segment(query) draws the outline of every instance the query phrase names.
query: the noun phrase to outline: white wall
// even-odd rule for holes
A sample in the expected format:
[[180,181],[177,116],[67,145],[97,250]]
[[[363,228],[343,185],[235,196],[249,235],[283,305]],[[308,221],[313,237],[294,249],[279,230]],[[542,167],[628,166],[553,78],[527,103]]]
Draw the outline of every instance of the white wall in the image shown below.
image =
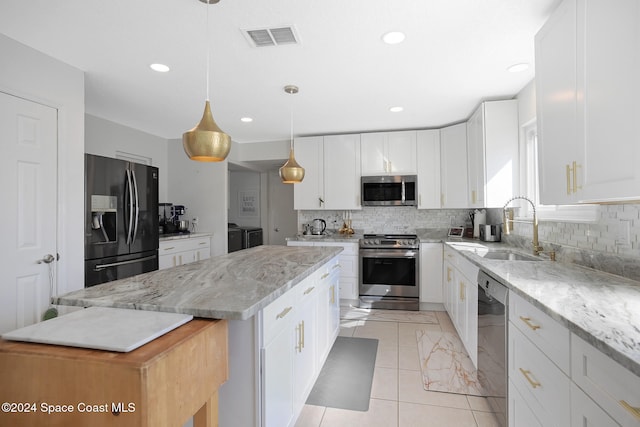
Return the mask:
[[[257,172],[237,171],[229,171],[229,193],[228,222],[235,223],[244,226],[248,226],[261,227],[261,174]],[[251,211],[252,207],[255,210]]]
[[536,118],[536,103],[535,84],[535,80],[532,80],[529,84],[525,86],[517,96],[518,104],[519,126],[521,127],[527,124]]
[[84,73],[81,71],[0,34],[0,55],[3,59],[0,68],[0,91],[46,105],[58,109],[58,249],[61,258],[58,264],[58,291],[60,294],[84,287],[84,160]]
[[87,114],[85,114],[85,152],[92,154],[108,157],[115,158],[117,152],[132,154],[138,157],[144,157],[150,160],[149,164],[159,168],[159,203],[168,201],[167,193],[168,185],[168,143],[166,139],[149,134],[111,121]]
[[228,168],[227,161],[221,162],[198,162],[190,160],[184,151],[181,139],[168,140],[168,174],[169,178],[167,196],[169,202],[176,204],[184,204],[187,208],[185,219],[189,220],[198,216],[199,222],[197,230],[201,232],[214,232],[211,251],[213,256],[227,253],[227,214]]

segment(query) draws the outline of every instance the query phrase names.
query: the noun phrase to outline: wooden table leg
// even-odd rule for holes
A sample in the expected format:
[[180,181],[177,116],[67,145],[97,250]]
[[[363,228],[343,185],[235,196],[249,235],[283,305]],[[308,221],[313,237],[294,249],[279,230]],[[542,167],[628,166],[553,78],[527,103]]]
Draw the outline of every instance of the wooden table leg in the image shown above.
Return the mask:
[[218,392],[216,389],[216,392],[210,396],[208,400],[198,411],[194,416],[193,421],[194,427],[218,427]]

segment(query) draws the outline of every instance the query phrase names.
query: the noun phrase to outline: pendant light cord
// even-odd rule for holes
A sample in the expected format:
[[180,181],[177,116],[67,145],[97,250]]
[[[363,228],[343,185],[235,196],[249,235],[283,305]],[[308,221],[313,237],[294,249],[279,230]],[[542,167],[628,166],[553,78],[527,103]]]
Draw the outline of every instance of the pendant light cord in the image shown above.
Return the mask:
[[[293,99],[292,99],[291,104],[290,123],[291,140],[290,144],[290,148],[293,152],[293,145],[294,147],[293,138],[294,140],[293,131]],[[293,93],[291,93],[292,98],[293,96]]]
[[206,101],[210,100],[209,72],[210,62],[210,47],[209,12],[210,3],[207,1],[206,8],[207,6],[206,19],[206,47],[207,45],[206,52]]

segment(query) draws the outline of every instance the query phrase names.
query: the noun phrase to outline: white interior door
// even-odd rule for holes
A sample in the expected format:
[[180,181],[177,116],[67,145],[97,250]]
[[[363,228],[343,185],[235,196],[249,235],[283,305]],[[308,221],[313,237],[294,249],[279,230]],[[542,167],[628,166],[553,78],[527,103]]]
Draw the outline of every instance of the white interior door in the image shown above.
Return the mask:
[[57,250],[57,110],[43,105],[0,92],[0,144],[2,151],[0,158],[0,181],[2,185],[3,215],[3,243],[0,248],[0,333],[8,331],[38,322],[49,305],[49,268],[55,268],[56,262],[49,264],[41,261],[48,255],[55,257]]

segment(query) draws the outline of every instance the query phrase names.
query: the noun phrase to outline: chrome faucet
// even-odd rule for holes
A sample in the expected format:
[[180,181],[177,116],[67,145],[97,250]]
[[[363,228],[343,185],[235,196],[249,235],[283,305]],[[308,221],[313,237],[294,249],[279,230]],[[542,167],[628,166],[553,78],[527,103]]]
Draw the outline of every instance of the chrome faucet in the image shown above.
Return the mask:
[[528,221],[518,221],[513,219],[513,208],[507,209],[507,207],[512,201],[517,200],[525,200],[531,204],[533,212],[533,254],[537,256],[542,252],[543,248],[539,245],[538,234],[538,222],[535,205],[529,198],[521,196],[517,196],[508,200],[503,207],[503,218],[504,226],[503,233],[509,236],[510,232],[510,223],[520,222],[524,223],[528,223]]

